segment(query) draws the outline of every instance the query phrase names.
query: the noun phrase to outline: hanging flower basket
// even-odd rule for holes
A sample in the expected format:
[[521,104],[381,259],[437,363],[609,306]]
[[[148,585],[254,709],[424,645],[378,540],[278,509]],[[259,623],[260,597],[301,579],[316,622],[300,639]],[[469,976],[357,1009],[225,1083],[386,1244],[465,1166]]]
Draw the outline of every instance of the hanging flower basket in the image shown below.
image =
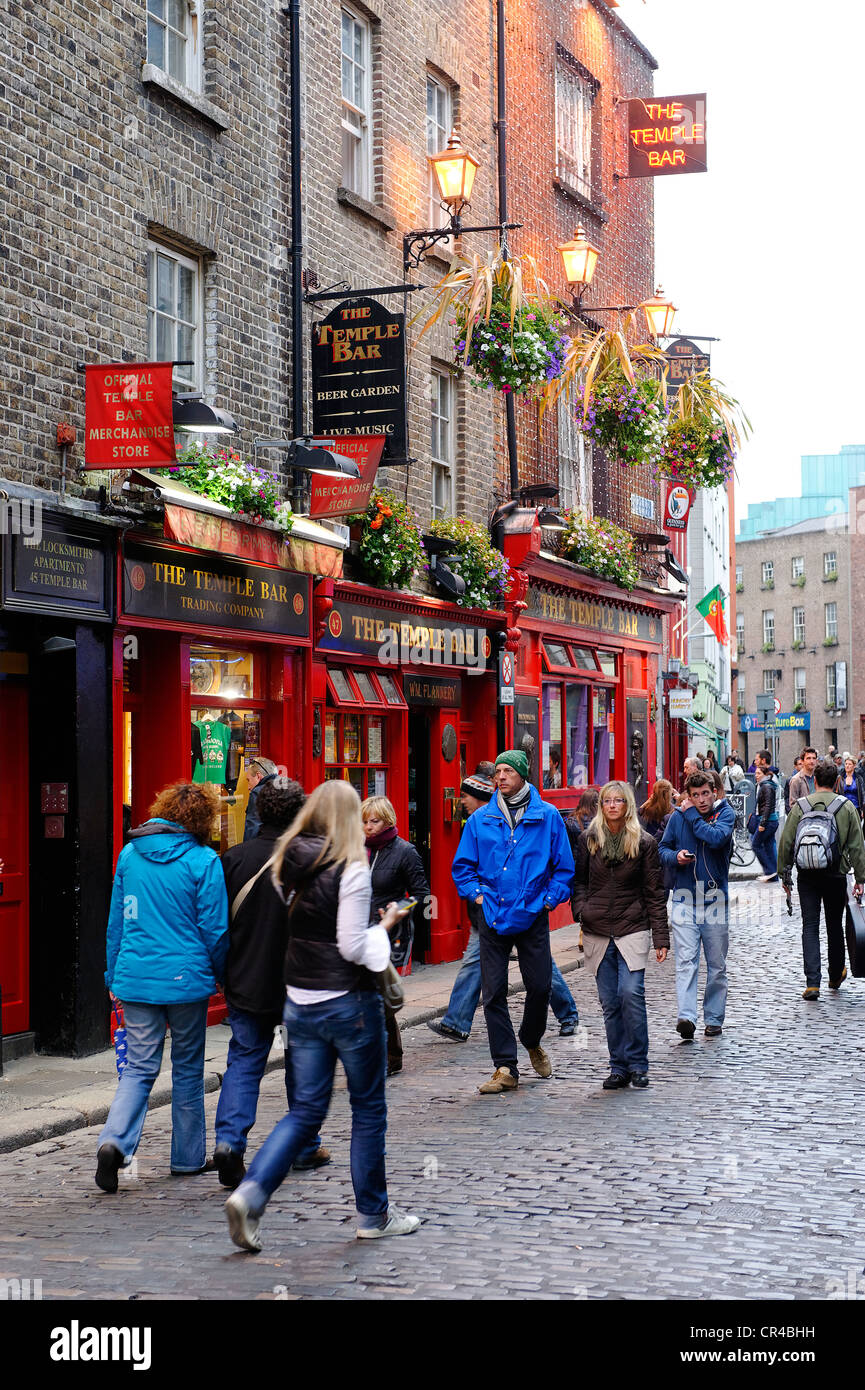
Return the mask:
[[510,567],[501,552],[492,546],[487,531],[479,525],[463,518],[452,518],[434,521],[430,527],[430,535],[450,539],[454,544],[454,556],[448,559],[448,564],[466,583],[465,594],[455,601],[465,608],[501,608],[510,583]]
[[662,381],[648,374],[637,372],[631,382],[619,365],[612,365],[594,386],[583,420],[578,417],[578,424],[588,439],[602,448],[610,459],[625,467],[657,463],[663,450],[667,426],[667,414]]
[[709,489],[723,485],[733,472],[735,456],[728,434],[722,424],[714,423],[707,417],[692,417],[688,419],[674,418],[670,420],[661,456],[658,462],[658,471],[662,476],[690,487]]
[[406,587],[424,559],[420,528],[413,510],[391,490],[381,489],[374,492],[362,521],[359,557],[365,576],[371,584],[380,587]]
[[274,474],[254,466],[234,449],[206,444],[189,444],[178,456],[178,465],[163,470],[194,492],[225,505],[236,515],[257,524],[271,520],[287,533],[291,530],[294,518],[290,504],[279,499],[279,480]]
[[560,549],[565,558],[584,567],[599,577],[610,579],[629,591],[638,583],[640,574],[632,535],[608,519],[600,517],[588,517],[584,512],[575,510],[565,512],[566,529],[561,533]]

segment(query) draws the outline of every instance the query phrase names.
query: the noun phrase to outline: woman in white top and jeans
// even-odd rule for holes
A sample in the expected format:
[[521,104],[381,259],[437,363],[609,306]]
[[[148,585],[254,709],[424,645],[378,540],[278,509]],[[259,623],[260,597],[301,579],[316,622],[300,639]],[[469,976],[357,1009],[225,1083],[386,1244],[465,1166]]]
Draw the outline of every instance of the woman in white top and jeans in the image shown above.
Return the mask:
[[252,1253],[260,1250],[259,1221],[264,1208],[298,1156],[319,1130],[329,1108],[337,1059],[344,1065],[352,1109],[351,1172],[358,1217],[357,1236],[367,1238],[410,1233],[419,1227],[419,1218],[388,1207],[385,1167],[386,1102],[385,1097],[386,1050],[383,1002],[371,973],[383,970],[391,959],[388,929],[398,921],[399,909],[392,903],[379,924],[370,924],[371,885],[357,793],[347,782],[331,779],[316,789],[278,844],[272,873],[274,882],[284,893],[294,892],[289,907],[289,942],[285,960],[286,1003],[284,1017],[294,1074],[295,1102],[256,1154],[245,1179],[225,1204],[232,1241]]

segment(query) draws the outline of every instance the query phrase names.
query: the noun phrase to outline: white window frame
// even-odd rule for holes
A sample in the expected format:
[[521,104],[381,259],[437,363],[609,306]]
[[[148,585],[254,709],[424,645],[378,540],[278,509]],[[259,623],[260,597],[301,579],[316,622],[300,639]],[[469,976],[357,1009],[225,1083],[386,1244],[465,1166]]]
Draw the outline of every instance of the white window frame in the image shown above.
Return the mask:
[[735,580],[737,587],[744,584],[743,571],[743,565],[736,565],[735,572]]
[[763,610],[762,616],[763,628],[763,645],[774,645],[775,641],[775,617],[774,610]]
[[805,610],[804,606],[794,606],[792,612],[792,640],[805,642]]
[[774,695],[777,687],[777,678],[775,668],[770,668],[763,671],[763,693]]
[[[195,365],[191,367],[175,367],[173,381],[175,388],[180,391],[200,391],[203,384],[203,347],[204,343],[203,320],[203,267],[201,259],[181,252],[165,243],[149,240],[147,246],[147,331],[149,360],[183,360],[191,356]],[[176,309],[177,268],[184,267],[194,274],[195,290],[194,318],[190,320],[180,319],[176,312],[170,313],[158,309],[155,291],[159,256],[174,264],[173,295]],[[169,356],[161,355],[157,349],[159,319],[172,323],[172,346]],[[178,325],[190,327],[193,337],[193,349],[191,353],[184,347],[178,345]]]
[[[342,167],[341,176],[343,186],[370,202],[372,194],[372,27],[366,18],[350,6],[342,4],[340,15],[341,91],[340,122],[342,137]],[[358,62],[353,50],[350,54],[345,51],[346,19],[353,25],[352,35],[361,34],[361,54]],[[346,61],[360,73],[360,84],[352,83],[351,95],[347,95],[345,67]],[[345,154],[347,138],[355,141],[356,166],[349,175]],[[360,106],[354,99],[360,95]]]
[[806,668],[794,668],[793,674],[794,684],[794,705],[799,704],[806,705],[807,701],[807,687]]
[[[454,104],[452,87],[427,71],[426,82],[426,150],[428,155],[436,154],[445,148],[454,126]],[[441,201],[432,167],[428,166],[428,228],[444,227],[449,221],[450,211]],[[452,246],[452,238],[438,244],[447,251]],[[431,98],[436,109],[432,115],[430,111]],[[443,121],[439,119],[439,114],[443,114]]]
[[826,704],[835,709],[837,699],[836,668],[835,663],[826,666]]
[[[183,13],[184,27],[182,31],[168,20],[165,11],[168,0],[162,0],[161,6],[154,0],[146,0],[146,24],[147,60],[170,78],[193,91],[200,92],[202,88],[202,0],[176,0]],[[171,33],[176,34],[182,39],[184,55],[182,72],[172,72],[166,61],[167,55],[167,36]],[[158,54],[151,47],[151,28],[162,30],[163,42],[163,62],[156,62]],[[163,12],[160,16],[157,12],[160,7]]]
[[584,509],[588,512],[591,507],[591,453],[583,432],[578,429],[574,407],[563,392],[557,403],[558,427],[558,483],[559,487],[558,510]]
[[744,628],[744,614],[737,612],[736,619],[736,638],[738,651],[744,650],[745,641]]
[[455,416],[456,398],[455,381],[449,370],[434,363],[431,367],[430,380],[431,462],[431,520],[445,519],[455,514]]
[[590,202],[593,198],[593,108],[600,86],[565,48],[557,44],[555,58],[555,108],[556,176],[567,187],[572,189]]
[[774,562],[770,560],[762,562],[762,584],[767,585],[774,582]]
[[746,677],[742,674],[737,675],[737,708],[743,711],[746,707]]
[[791,578],[795,580],[803,576],[805,572],[805,563],[804,556],[794,556],[791,562]]
[[837,602],[832,602],[824,604],[825,624],[825,638],[837,640],[838,633]]

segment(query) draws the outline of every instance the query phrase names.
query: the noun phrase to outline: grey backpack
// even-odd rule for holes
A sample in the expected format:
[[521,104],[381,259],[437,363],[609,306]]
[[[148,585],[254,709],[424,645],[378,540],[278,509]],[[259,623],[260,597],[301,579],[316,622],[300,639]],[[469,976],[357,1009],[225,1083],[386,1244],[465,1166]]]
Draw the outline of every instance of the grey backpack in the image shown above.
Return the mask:
[[794,845],[794,861],[798,870],[807,872],[825,870],[838,873],[841,861],[841,847],[836,818],[836,814],[844,804],[845,798],[836,795],[827,806],[812,806],[807,797],[798,798],[797,804],[803,813],[796,830]]

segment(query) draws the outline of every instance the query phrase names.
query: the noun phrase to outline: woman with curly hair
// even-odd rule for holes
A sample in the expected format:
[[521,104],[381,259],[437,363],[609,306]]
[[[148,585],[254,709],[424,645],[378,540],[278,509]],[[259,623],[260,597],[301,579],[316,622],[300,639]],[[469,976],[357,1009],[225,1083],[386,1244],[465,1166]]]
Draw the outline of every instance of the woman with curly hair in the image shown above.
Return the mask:
[[119,1167],[130,1163],[140,1141],[149,1095],[160,1071],[166,1028],[171,1030],[172,1092],[171,1174],[179,1176],[201,1173],[205,1168],[204,1057],[208,1000],[223,977],[228,941],[227,893],[218,855],[207,845],[219,805],[217,789],[209,784],[178,782],[161,791],[151,808],[150,819],[132,832],[118,859],[108,919],[106,980],[112,1000],[124,1006],[128,1059],[98,1143],[96,1185],[106,1192],[117,1192]]

